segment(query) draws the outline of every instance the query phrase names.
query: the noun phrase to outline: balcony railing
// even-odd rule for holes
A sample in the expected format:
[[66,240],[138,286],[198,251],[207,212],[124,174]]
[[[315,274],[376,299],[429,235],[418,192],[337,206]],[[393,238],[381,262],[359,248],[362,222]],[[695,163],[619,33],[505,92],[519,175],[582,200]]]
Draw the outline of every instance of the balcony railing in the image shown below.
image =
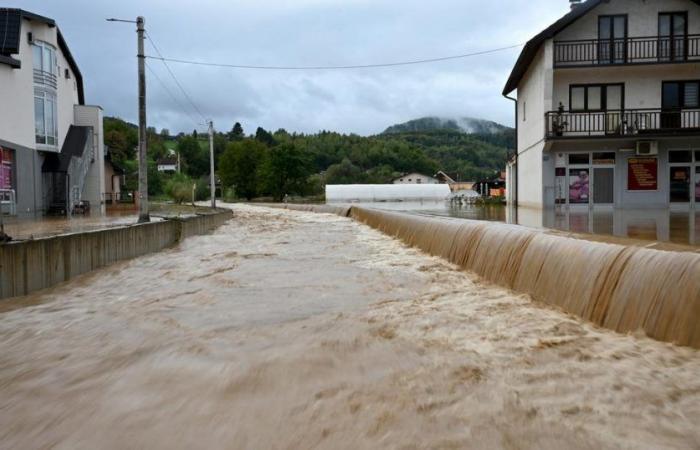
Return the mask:
[[48,87],[55,89],[57,88],[57,77],[54,73],[47,72],[40,70],[34,69],[33,74],[35,84]]
[[569,67],[611,65],[658,64],[693,62],[700,62],[700,35],[688,35],[681,37],[642,37],[615,39],[599,39],[554,42],[554,67]]
[[656,136],[695,134],[700,135],[700,109],[686,109],[674,111],[667,111],[659,109],[636,109],[634,110],[618,110],[586,112],[555,111],[546,113],[546,135],[548,139],[565,138],[597,137]]

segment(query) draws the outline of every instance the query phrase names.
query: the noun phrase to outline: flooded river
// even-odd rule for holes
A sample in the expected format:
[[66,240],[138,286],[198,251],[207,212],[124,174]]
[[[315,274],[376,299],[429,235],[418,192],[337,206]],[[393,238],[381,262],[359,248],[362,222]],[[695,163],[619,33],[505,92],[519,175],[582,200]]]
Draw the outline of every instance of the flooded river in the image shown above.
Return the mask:
[[492,448],[499,449],[700,448],[700,351],[659,343],[638,334],[626,336],[600,329],[501,288],[494,287],[438,259],[427,256],[352,220],[335,216],[235,205],[235,218],[212,235],[190,238],[178,247],[100,270],[39,294],[0,303],[0,448],[116,449],[129,448],[334,449],[383,448]]

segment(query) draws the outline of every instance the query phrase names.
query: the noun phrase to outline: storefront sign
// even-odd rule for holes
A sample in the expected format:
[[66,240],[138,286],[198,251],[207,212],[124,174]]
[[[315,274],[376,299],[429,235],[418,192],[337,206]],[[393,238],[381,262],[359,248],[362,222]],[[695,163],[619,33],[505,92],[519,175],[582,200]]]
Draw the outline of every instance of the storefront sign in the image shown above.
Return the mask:
[[654,191],[658,189],[658,162],[657,158],[630,158],[628,161],[628,190],[633,191]]

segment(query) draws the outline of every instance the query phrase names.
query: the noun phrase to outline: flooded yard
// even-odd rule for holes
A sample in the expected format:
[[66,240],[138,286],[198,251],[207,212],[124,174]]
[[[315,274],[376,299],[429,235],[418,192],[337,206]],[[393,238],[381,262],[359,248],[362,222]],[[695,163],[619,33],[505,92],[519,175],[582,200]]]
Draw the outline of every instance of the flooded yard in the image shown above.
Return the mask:
[[0,448],[167,448],[298,449],[321,448],[500,448],[505,449],[700,448],[700,351],[656,342],[640,334],[622,335],[593,327],[580,320],[483,281],[439,259],[425,255],[350,219],[328,215],[236,205],[234,219],[211,235],[190,238],[176,248],[99,270],[39,294],[0,303]]

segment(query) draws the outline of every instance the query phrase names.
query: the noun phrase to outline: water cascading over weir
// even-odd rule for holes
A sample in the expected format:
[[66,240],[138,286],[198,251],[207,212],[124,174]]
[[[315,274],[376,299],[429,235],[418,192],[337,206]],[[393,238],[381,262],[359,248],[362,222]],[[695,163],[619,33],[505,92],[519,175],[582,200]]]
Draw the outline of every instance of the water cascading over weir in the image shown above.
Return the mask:
[[555,306],[606,328],[624,333],[643,330],[650,338],[700,348],[700,254],[692,252],[665,251],[617,243],[597,242],[515,225],[423,216],[357,207],[317,206],[296,207],[289,205],[290,209],[332,213],[351,217],[432,255],[441,257],[494,283],[531,296],[536,301]]

